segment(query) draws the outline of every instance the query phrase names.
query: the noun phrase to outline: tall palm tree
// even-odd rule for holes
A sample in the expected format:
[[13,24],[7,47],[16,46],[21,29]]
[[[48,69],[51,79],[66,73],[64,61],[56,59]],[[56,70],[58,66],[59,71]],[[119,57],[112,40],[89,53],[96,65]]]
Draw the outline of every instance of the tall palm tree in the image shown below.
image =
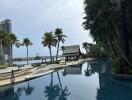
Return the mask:
[[0,35],[1,45],[1,56],[3,57],[4,56],[3,53],[3,46],[7,47],[11,47],[9,48],[10,50],[10,65],[12,65],[12,54],[13,56],[12,50],[12,46],[15,45],[16,45],[17,48],[20,43],[18,42],[20,41],[16,39],[18,38],[14,35],[16,34],[11,33],[3,32],[5,31],[0,31]]
[[[85,11],[86,15],[84,19],[85,19],[84,26],[85,29],[90,29],[90,33],[94,40],[97,42],[102,41],[100,42],[106,43],[107,41],[107,43],[110,47],[111,51],[113,52],[113,56],[115,56],[115,53],[112,46],[112,42],[116,34],[115,31],[115,25],[116,27],[115,23],[117,24],[119,22],[115,22],[116,19],[115,17],[117,17],[116,15],[114,16],[115,13],[112,7],[114,6],[110,5],[111,4],[111,0],[95,0],[91,1],[89,0],[85,0]],[[94,9],[93,6],[96,6]],[[117,12],[116,13],[117,15]]]
[[5,37],[5,41],[8,47],[9,45],[10,47],[10,65],[12,65],[13,61],[13,51],[12,53],[13,45],[15,45],[17,47],[21,46],[20,45],[19,39],[18,41],[17,38],[15,34],[11,33],[10,33]]
[[56,46],[57,39],[56,41],[55,37],[52,32],[48,32],[44,33],[44,34],[42,38],[42,43],[45,48],[46,45],[49,49],[50,55],[50,60],[52,63],[52,55],[51,48],[52,46]]
[[28,47],[34,44],[27,38],[25,38],[24,37],[23,42],[22,44],[26,46],[27,50],[27,64],[29,64],[28,55]]
[[4,56],[3,53],[3,42],[6,35],[6,32],[2,31],[0,31],[0,54],[2,62],[3,62],[4,58],[2,57]]
[[[84,25],[84,29],[89,30],[90,30],[90,34],[96,42],[101,42],[107,44],[111,50],[114,60],[115,59],[119,57],[123,57],[126,61],[130,67],[132,65],[130,61],[130,57],[126,55],[130,55],[129,52],[129,44],[128,46],[129,41],[128,37],[127,33],[129,32],[123,32],[124,29],[123,28],[126,27],[126,31],[127,31],[127,25],[124,25],[124,27],[121,29],[123,19],[123,15],[126,15],[121,13],[124,11],[128,13],[125,8],[121,9],[122,5],[118,8],[117,6],[121,0],[120,0],[117,5],[117,2],[116,5],[113,1],[115,0],[85,0],[84,3],[84,8],[86,16],[84,17],[85,21],[83,24]],[[117,45],[118,48],[114,47]],[[127,51],[127,53],[125,52],[123,51]],[[122,0],[125,1],[127,0]],[[132,21],[127,21],[130,22]],[[128,18],[127,16],[126,18]],[[125,22],[127,22],[126,20]],[[130,31],[129,33],[131,33]],[[124,43],[125,42],[127,43]]]
[[65,49],[65,47],[63,46],[61,46],[61,50],[64,51]]
[[9,34],[10,39],[11,37],[10,45],[11,43],[10,51],[11,55],[10,53],[10,62],[12,65],[12,59],[13,55],[12,48],[13,50],[12,46],[18,42],[17,37],[16,38],[15,34]]
[[60,42],[64,43],[65,41],[66,35],[63,34],[63,32],[61,28],[56,28],[55,31],[55,33],[54,33],[57,40],[57,47],[56,60],[57,62],[59,49],[60,45]]

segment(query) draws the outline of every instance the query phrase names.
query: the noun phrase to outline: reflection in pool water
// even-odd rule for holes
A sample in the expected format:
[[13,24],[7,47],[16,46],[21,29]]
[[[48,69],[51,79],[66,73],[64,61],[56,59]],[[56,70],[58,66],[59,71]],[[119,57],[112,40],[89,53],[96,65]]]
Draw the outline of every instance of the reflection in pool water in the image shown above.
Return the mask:
[[50,85],[45,87],[45,92],[44,90],[45,96],[46,98],[47,96],[47,100],[56,100],[57,96],[58,98],[58,100],[68,100],[65,98],[68,98],[66,97],[70,95],[70,93],[69,93],[67,88],[65,85],[65,88],[63,88],[61,83],[58,71],[57,72],[59,82],[59,86],[58,84],[53,85],[53,73],[51,73],[51,81]]
[[131,100],[132,96],[132,82],[121,81],[113,79],[112,80],[111,73],[111,62],[108,60],[93,60],[77,66],[72,66],[68,68],[58,71],[55,72],[45,76],[32,80],[28,82],[24,82],[19,84],[10,86],[0,87],[0,100]]

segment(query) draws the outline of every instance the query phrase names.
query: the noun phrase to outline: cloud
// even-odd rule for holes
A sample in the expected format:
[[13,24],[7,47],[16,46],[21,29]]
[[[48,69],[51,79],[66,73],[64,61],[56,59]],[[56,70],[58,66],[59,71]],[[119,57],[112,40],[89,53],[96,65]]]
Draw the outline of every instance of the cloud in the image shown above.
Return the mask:
[[[83,21],[83,0],[1,0],[0,7],[1,7],[0,12],[1,12],[0,16],[0,20],[2,20],[6,18],[10,18],[12,21],[13,27],[13,31],[19,38],[21,40],[25,37],[29,37],[32,41],[34,45],[31,47],[30,56],[37,54],[35,53],[40,53],[40,55],[48,55],[48,49],[43,47],[41,44],[41,38],[44,32],[50,31],[54,31],[54,29],[58,27],[63,28],[64,33],[68,36],[64,45],[82,44],[82,42],[89,41],[87,42],[92,42],[92,40],[90,36],[88,35],[89,33],[88,31],[84,31],[83,27],[81,26]],[[14,56],[25,56],[25,49],[26,48],[22,47],[19,49],[14,48]],[[56,50],[54,48],[53,52],[55,55]]]

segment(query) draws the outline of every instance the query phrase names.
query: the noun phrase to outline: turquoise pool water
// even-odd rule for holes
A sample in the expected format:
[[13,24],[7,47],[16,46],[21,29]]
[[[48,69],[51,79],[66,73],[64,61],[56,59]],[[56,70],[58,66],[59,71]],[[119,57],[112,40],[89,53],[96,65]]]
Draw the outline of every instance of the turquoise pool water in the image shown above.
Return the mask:
[[113,79],[112,80],[111,73],[111,64],[109,60],[95,60],[87,62],[86,62],[75,67],[76,66],[69,67],[45,76],[26,82],[20,83],[16,85],[1,87],[0,88],[0,100],[132,100],[132,82],[121,81]]

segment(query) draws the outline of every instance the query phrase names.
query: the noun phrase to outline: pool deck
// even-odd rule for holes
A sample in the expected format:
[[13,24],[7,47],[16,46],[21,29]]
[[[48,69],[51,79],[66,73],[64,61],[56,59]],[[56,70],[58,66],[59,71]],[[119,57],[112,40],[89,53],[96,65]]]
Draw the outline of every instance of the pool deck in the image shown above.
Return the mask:
[[[67,62],[68,63],[61,65],[63,64],[57,64],[43,65],[39,67],[35,68],[31,68],[31,66],[28,68],[27,66],[28,71],[27,69],[26,73],[25,73],[21,75],[17,75],[19,76],[15,75],[14,75],[13,79],[14,79],[13,83],[17,83],[25,81],[29,79],[31,79],[35,78],[40,77],[53,72],[57,69],[67,67],[69,66],[78,64],[88,60],[93,60],[91,59],[81,59],[77,61]],[[0,86],[12,84],[12,79],[10,75],[10,78],[6,79],[4,79],[0,80]],[[5,71],[9,72],[13,69],[11,69],[7,71],[7,69],[5,69]],[[0,71],[0,72],[4,72],[4,70]],[[25,67],[24,69],[26,69]]]

